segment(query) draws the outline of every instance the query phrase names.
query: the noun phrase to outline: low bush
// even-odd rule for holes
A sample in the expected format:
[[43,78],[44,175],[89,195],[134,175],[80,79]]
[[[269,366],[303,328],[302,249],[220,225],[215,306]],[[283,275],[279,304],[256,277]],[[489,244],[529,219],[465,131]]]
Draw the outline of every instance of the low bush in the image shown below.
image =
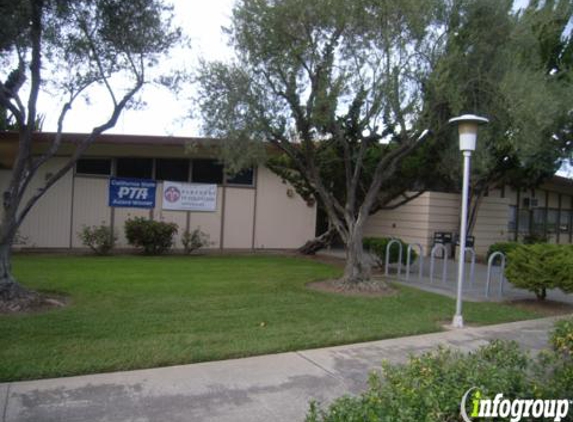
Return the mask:
[[481,398],[492,399],[501,392],[505,399],[569,399],[573,391],[572,361],[552,351],[547,351],[535,358],[520,350],[515,342],[496,340],[470,354],[440,348],[436,351],[410,358],[406,364],[396,365],[384,364],[382,374],[371,374],[370,387],[366,392],[356,397],[345,396],[335,401],[325,410],[313,402],[307,415],[306,422],[335,422],[358,421],[363,422],[396,421],[405,422],[432,421],[460,421],[460,403],[467,391],[475,387],[476,391],[466,400],[468,415],[472,410],[473,401],[478,390]]
[[110,226],[103,224],[99,226],[83,226],[82,230],[77,234],[84,246],[88,247],[98,255],[106,255],[110,254],[115,245],[117,237]]
[[507,242],[498,242],[491,245],[488,249],[487,253],[487,257],[489,260],[489,258],[493,253],[498,252],[502,252],[506,257],[507,259],[508,254],[520,245],[520,243],[516,242],[509,241]]
[[[394,239],[386,237],[365,237],[363,240],[363,247],[374,256],[379,266],[383,267],[385,264],[386,251],[388,243]],[[396,263],[399,258],[399,249],[397,245],[393,245],[390,250],[390,256],[389,263]],[[402,264],[406,265],[407,257],[407,252],[408,244],[400,240],[402,247]],[[416,260],[418,255],[414,249],[411,255],[412,264]]]
[[573,358],[573,318],[557,321],[554,328],[550,336],[550,343],[554,351],[558,353],[566,355],[568,357]]
[[210,246],[210,236],[197,228],[191,232],[185,231],[182,236],[181,241],[184,248],[184,253],[189,254],[196,250],[206,246]]
[[509,282],[518,287],[534,292],[539,300],[543,300],[546,296],[547,290],[553,288],[559,288],[567,293],[573,291],[573,248],[568,245],[540,244],[520,245],[512,250],[508,255],[508,260],[505,275]]
[[178,229],[177,224],[150,220],[140,217],[136,217],[132,219],[128,219],[125,223],[125,233],[128,243],[133,246],[138,248],[142,248],[145,254],[154,255],[162,254],[170,249],[173,244],[173,236],[177,233]]

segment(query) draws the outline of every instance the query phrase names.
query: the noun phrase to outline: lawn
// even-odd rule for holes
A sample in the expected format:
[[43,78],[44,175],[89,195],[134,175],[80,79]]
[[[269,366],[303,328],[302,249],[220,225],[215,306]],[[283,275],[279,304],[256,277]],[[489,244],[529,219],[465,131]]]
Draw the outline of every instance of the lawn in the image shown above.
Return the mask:
[[[305,284],[310,281],[340,276],[341,269],[333,266],[295,257],[264,256],[150,257],[123,256],[119,257],[17,256],[14,261],[15,275],[28,287],[47,292],[55,292],[69,296],[70,306],[39,314],[0,316],[0,381],[53,377],[190,363],[372,340],[438,331],[442,322],[450,318],[454,309],[454,300],[401,286],[397,295],[380,298],[347,297],[306,289]],[[468,304],[464,313],[467,323],[487,324],[537,317],[535,313],[493,303]]]

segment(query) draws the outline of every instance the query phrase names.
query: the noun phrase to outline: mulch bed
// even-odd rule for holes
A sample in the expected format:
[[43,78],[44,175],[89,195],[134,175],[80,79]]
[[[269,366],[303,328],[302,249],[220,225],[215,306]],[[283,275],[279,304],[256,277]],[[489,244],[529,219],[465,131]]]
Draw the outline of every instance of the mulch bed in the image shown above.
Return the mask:
[[16,299],[6,302],[0,300],[0,314],[28,314],[48,311],[52,309],[65,307],[69,302],[69,298],[61,295],[51,294],[36,294],[30,297]]
[[507,301],[506,303],[517,308],[531,311],[539,313],[545,316],[556,316],[569,314],[573,314],[573,304],[549,300],[543,300],[531,299],[524,299]]

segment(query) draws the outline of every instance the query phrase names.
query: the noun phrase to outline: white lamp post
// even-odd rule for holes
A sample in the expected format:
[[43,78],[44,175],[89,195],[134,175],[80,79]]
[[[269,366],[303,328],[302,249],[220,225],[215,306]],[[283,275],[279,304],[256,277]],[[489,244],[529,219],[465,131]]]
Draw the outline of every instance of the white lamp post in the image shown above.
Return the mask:
[[454,328],[463,328],[462,305],[462,289],[464,274],[465,258],[465,254],[467,235],[467,216],[471,155],[476,147],[477,134],[478,124],[489,123],[488,119],[474,115],[466,114],[455,118],[450,119],[448,123],[458,124],[459,140],[459,146],[464,158],[463,175],[462,200],[460,230],[460,247],[458,267],[456,310],[452,324]]

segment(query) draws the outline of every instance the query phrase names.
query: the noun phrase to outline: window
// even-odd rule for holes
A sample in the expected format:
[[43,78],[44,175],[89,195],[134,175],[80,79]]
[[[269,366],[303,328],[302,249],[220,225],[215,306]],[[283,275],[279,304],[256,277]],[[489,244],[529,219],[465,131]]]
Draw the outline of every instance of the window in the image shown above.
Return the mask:
[[527,210],[520,210],[519,213],[519,225],[518,229],[520,233],[529,233],[530,219],[530,212]]
[[539,234],[546,232],[545,231],[545,226],[547,219],[546,210],[544,209],[538,208],[533,210],[533,216],[532,233]]
[[253,168],[252,168],[242,170],[234,175],[227,178],[227,184],[238,185],[254,186],[254,172]]
[[564,210],[562,210],[561,213],[560,218],[559,231],[562,233],[568,233],[570,228],[572,213],[573,215],[572,211]]
[[192,182],[199,183],[222,184],[223,180],[223,166],[216,161],[218,160],[206,159],[200,159],[192,161]]
[[153,159],[149,158],[117,158],[117,177],[148,179],[152,179]]
[[183,182],[187,182],[189,177],[189,160],[185,159],[156,159],[156,180],[163,180]]
[[550,233],[555,233],[557,230],[558,218],[558,214],[559,216],[558,210],[554,209],[548,209],[547,212],[547,232]]
[[95,175],[104,175],[109,176],[111,173],[111,159],[95,159],[90,158],[86,159],[79,159],[76,163],[76,174]]
[[511,231],[516,231],[517,225],[517,207],[515,206],[509,206],[509,213],[508,230]]

